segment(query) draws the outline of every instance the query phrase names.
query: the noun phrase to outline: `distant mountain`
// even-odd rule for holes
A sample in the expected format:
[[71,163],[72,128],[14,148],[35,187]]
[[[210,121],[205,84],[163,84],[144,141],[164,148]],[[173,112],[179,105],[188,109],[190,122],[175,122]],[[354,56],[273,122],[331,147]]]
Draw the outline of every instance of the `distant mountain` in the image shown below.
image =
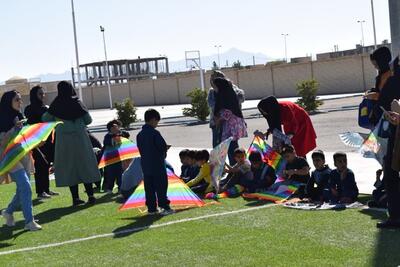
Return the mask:
[[[249,65],[253,65],[253,55],[254,57],[255,64],[265,64],[266,62],[274,60],[274,59],[264,54],[260,53],[255,53],[243,51],[235,48],[232,48],[224,52],[220,53],[220,57],[221,67],[232,66],[235,61],[239,60],[243,66]],[[187,70],[186,63],[185,59],[177,61],[169,61],[169,68],[170,72],[174,72],[185,71]],[[211,69],[214,61],[218,64],[218,54],[215,54],[207,56],[201,56],[201,61],[203,69]]]
[[[220,57],[221,67],[232,66],[232,64],[238,60],[241,62],[242,66],[253,65],[253,55],[254,57],[255,64],[264,64],[275,59],[261,53],[255,53],[243,51],[235,48],[232,48],[224,52],[220,53]],[[55,74],[51,73],[45,74],[41,74],[31,79],[40,79],[41,82],[57,81],[66,80],[71,80],[71,71],[68,70],[63,73]],[[169,69],[171,73],[174,72],[187,71],[185,59],[175,61],[169,61]],[[218,64],[218,57],[217,53],[212,55],[204,56],[201,57],[202,67],[205,69],[211,69],[214,61]]]

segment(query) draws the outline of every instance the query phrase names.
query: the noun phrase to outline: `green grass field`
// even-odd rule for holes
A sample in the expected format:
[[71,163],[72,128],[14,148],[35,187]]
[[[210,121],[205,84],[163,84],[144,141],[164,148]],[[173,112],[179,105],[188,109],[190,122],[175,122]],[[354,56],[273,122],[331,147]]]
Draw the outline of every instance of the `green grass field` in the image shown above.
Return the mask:
[[[58,189],[63,195],[41,202],[35,201],[34,213],[39,222],[43,226],[43,230],[38,232],[27,232],[23,230],[22,212],[16,212],[16,219],[20,220],[16,227],[10,228],[3,226],[0,231],[0,252],[38,246],[97,235],[113,233],[132,228],[143,227],[140,231],[99,238],[60,246],[4,255],[0,255],[0,266],[175,266],[204,266],[209,265],[230,266],[397,266],[400,262],[400,231],[388,230],[376,230],[375,225],[378,220],[384,218],[385,213],[362,210],[324,211],[298,211],[255,201],[247,201],[241,198],[222,200],[220,204],[182,211],[167,217],[155,217],[143,216],[137,210],[117,211],[119,205],[112,196],[97,194],[98,204],[92,206],[70,207],[71,203],[69,191],[65,189]],[[148,229],[148,226],[211,214],[244,209],[261,205],[270,205],[260,209],[179,223]],[[15,184],[1,186],[0,202],[3,209],[7,205],[15,189]],[[86,199],[85,193],[81,192],[81,198]]]

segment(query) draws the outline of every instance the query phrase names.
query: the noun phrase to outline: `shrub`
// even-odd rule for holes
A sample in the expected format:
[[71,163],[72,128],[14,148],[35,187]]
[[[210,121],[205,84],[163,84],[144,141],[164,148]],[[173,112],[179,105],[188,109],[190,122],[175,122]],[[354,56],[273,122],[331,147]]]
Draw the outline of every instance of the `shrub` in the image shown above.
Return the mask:
[[137,121],[137,117],[136,112],[137,108],[135,107],[133,102],[130,98],[126,98],[120,103],[114,103],[114,107],[118,110],[117,111],[118,120],[120,120],[122,124],[123,128],[129,128],[130,124]]
[[207,117],[210,113],[207,101],[207,91],[197,88],[195,88],[186,95],[191,98],[191,108],[183,108],[183,115],[185,116],[194,117],[198,119],[203,122],[206,121]]
[[319,85],[317,81],[313,79],[309,80],[306,80],[302,81],[297,84],[297,89],[298,95],[301,97],[295,102],[302,107],[308,112],[312,112],[316,110],[317,110],[317,108],[323,104],[323,101],[319,100],[318,101],[317,94]]

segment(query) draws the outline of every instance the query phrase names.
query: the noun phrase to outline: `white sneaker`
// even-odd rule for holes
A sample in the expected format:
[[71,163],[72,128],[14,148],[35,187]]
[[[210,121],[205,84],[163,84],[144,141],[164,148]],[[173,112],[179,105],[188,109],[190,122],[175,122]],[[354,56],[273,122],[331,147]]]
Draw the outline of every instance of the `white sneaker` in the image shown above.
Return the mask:
[[6,225],[10,227],[11,227],[15,226],[15,222],[14,218],[12,214],[8,214],[5,209],[1,213],[2,217],[3,216],[6,221]]
[[158,215],[160,213],[158,208],[156,211],[149,212],[148,210],[147,214],[150,215]]
[[26,224],[24,229],[26,230],[33,231],[41,230],[42,228],[39,224],[34,221],[31,222],[27,224]]
[[160,215],[165,216],[170,215],[175,213],[175,210],[171,209],[163,209],[161,213],[160,211]]

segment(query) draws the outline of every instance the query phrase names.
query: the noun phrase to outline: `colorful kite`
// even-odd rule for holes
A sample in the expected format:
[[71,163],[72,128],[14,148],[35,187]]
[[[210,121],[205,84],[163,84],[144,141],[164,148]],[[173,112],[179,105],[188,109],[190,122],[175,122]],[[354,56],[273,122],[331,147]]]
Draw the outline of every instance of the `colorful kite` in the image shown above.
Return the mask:
[[222,177],[223,172],[225,167],[226,159],[228,152],[229,147],[232,140],[232,136],[221,143],[213,149],[210,153],[210,157],[209,162],[211,169],[211,173],[212,183],[217,193],[219,190],[219,183]]
[[277,177],[282,177],[284,168],[285,168],[286,163],[284,159],[282,158],[280,154],[273,150],[266,142],[266,141],[261,138],[257,136],[255,136],[251,145],[248,151],[248,156],[251,152],[256,151],[260,152],[262,154],[263,158],[266,163],[274,168],[276,173]]
[[247,193],[243,194],[243,198],[247,198],[265,200],[275,202],[282,202],[282,201],[287,199],[295,193],[298,189],[300,185],[299,183],[293,182],[288,181],[288,182],[284,181],[286,182],[280,182],[276,183],[273,185],[267,190],[262,192],[254,193]]
[[120,137],[122,138],[118,138],[118,145],[110,147],[106,147],[104,151],[101,159],[98,165],[99,170],[100,169],[106,166],[119,162],[129,159],[135,158],[140,156],[140,154],[137,145],[133,142],[126,138]]
[[[183,208],[190,207],[201,207],[205,205],[205,203],[178,177],[171,171],[167,169],[168,179],[168,189],[167,196],[170,201],[170,205],[176,208],[183,207]],[[129,199],[121,206],[119,210],[123,210],[135,208],[140,208],[145,207],[145,196],[144,183],[142,182],[136,189]]]
[[47,122],[45,123],[39,123],[31,125],[25,126],[20,130],[15,132],[11,137],[1,157],[0,166],[0,175],[3,175],[8,172],[26,155],[33,149],[39,145],[42,141],[46,141],[49,136],[57,125],[63,122]]

